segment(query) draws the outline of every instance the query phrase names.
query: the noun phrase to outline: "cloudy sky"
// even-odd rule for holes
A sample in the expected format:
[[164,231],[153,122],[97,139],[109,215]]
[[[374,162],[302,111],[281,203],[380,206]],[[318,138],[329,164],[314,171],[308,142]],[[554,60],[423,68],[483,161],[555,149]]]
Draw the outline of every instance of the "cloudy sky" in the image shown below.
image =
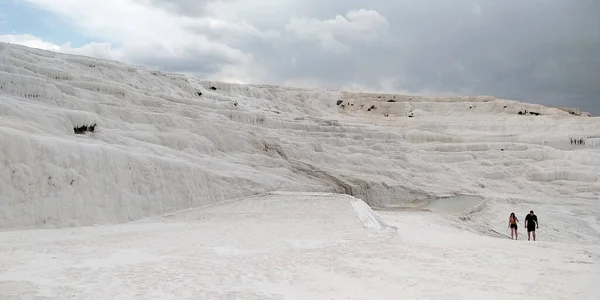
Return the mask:
[[376,0],[41,0],[0,0],[0,41],[63,52],[87,55],[195,75],[203,78],[248,83],[265,83],[298,86],[434,95],[485,95],[551,105],[576,107],[600,116],[600,0]]

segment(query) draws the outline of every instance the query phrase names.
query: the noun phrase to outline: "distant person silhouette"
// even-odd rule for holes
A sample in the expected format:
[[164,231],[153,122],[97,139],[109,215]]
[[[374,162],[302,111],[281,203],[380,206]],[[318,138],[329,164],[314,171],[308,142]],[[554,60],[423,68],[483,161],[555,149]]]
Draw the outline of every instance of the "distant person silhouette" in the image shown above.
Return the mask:
[[535,242],[536,238],[536,234],[535,232],[536,228],[539,228],[537,217],[534,213],[532,209],[529,214],[525,217],[525,226],[527,229],[528,237],[528,241],[529,241],[531,237],[531,233],[533,232],[533,239]]
[[511,230],[511,239],[517,239],[518,241],[518,231],[517,233],[518,227],[517,222],[519,221],[516,217],[514,213],[515,212],[511,213],[509,217],[509,221],[508,225]]

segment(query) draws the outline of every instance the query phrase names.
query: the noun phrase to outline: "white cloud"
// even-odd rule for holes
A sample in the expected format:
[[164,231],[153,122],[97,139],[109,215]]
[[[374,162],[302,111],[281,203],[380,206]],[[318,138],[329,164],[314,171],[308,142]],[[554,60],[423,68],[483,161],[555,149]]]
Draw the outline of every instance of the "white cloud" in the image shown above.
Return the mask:
[[252,55],[208,36],[211,32],[222,31],[221,37],[252,34],[256,36],[272,37],[274,33],[268,32],[264,33],[246,23],[233,23],[210,19],[190,19],[150,5],[146,1],[120,0],[23,0],[29,3],[53,13],[69,21],[85,35],[107,41],[106,43],[92,43],[76,49],[67,46],[51,45],[38,39],[21,40],[22,44],[50,50],[88,55],[104,58],[118,59],[129,63],[144,64],[152,67],[176,71],[196,73],[201,76],[217,73],[225,68],[243,68],[251,65],[255,66]]
[[335,52],[347,51],[351,48],[346,42],[369,41],[375,40],[387,32],[389,26],[387,19],[377,12],[378,11],[361,9],[362,10],[352,10],[347,13],[345,17],[338,15],[332,19],[324,20],[301,18],[292,18],[285,29],[295,34],[297,38],[304,40],[310,40],[318,42],[323,49]]
[[117,43],[144,43],[148,41],[159,41],[165,44],[182,38],[181,26],[177,26],[177,19],[161,10],[134,2],[130,0],[89,0],[85,1],[71,0],[24,0],[30,3],[54,13],[70,21],[84,32],[89,35],[105,39]]
[[270,40],[275,39],[280,37],[280,33],[273,30],[262,31],[257,28],[245,20],[235,22],[231,22],[213,17],[202,17],[204,18],[187,19],[185,20],[186,28],[193,32],[210,37],[213,40],[218,40],[224,42],[234,42],[258,38],[259,39]]
[[62,52],[81,55],[94,57],[118,61],[124,61],[128,60],[126,54],[120,49],[114,49],[110,43],[103,43],[93,42],[78,48],[72,48],[68,43],[59,51]]
[[2,42],[21,45],[34,48],[53,51],[58,51],[60,52],[63,47],[49,42],[44,41],[37,37],[32,35],[0,35],[0,42]]
[[123,52],[117,49],[113,49],[109,43],[101,43],[93,42],[80,47],[75,48],[71,47],[70,43],[59,45],[43,40],[38,37],[31,35],[26,34],[22,35],[0,35],[0,42],[3,42],[21,45],[29,47],[58,52],[88,56],[111,60],[121,61],[126,59],[126,58]]
[[[304,0],[236,0],[234,1],[208,1],[203,8],[205,14],[223,20],[233,21],[249,19],[254,24],[259,24],[265,27],[270,28],[279,27],[289,21],[289,17],[295,10],[299,6],[306,5],[308,2]],[[165,1],[174,2],[178,0],[154,0],[157,1]]]
[[29,47],[58,52],[94,57],[111,60],[120,61],[127,61],[127,58],[121,50],[112,48],[111,44],[107,43],[101,43],[93,42],[80,47],[73,48],[69,43],[58,45],[41,39],[38,37],[31,35],[25,34],[23,35],[0,35],[0,42],[12,43]]

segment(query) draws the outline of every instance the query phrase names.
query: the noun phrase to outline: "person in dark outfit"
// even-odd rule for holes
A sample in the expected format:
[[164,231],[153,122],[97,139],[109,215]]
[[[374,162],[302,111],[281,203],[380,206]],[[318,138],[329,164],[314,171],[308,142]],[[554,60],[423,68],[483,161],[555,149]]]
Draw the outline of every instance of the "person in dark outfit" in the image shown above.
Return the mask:
[[536,238],[536,234],[535,232],[536,228],[539,228],[537,217],[534,213],[532,209],[529,214],[525,217],[525,226],[527,229],[528,236],[528,240],[530,240],[531,236],[532,231],[533,233],[533,239],[535,242]]
[[517,233],[518,228],[517,224],[519,220],[516,217],[514,213],[511,213],[509,217],[509,221],[508,225],[511,230],[511,239],[518,239],[518,231]]

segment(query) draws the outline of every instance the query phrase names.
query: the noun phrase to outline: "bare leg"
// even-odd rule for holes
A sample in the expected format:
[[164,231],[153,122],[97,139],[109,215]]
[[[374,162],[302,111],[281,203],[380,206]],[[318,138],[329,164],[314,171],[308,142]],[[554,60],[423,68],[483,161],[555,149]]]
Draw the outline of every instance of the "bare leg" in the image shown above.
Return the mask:
[[536,234],[534,230],[533,232],[533,239],[535,242],[536,238]]
[[511,239],[514,239],[514,228],[511,228]]
[[529,230],[528,232],[528,241],[529,241],[531,237],[531,233]]
[[515,240],[518,240],[518,232],[516,228],[515,231]]

